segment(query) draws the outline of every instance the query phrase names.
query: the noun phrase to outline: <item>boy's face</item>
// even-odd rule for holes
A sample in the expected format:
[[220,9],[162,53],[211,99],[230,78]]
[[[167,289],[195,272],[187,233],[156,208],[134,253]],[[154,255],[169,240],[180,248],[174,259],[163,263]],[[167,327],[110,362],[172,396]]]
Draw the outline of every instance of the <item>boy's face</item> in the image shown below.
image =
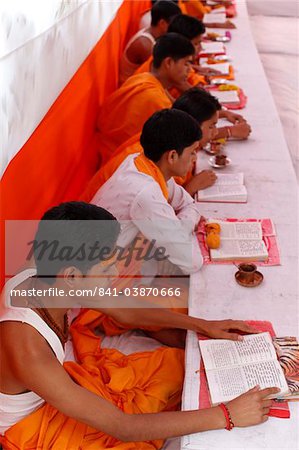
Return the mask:
[[215,138],[217,134],[217,130],[216,125],[218,121],[219,115],[218,110],[211,118],[203,122],[200,127],[202,132],[202,138],[200,141],[200,146],[203,147],[209,142]]
[[89,288],[91,289],[95,287],[106,289],[110,286],[112,282],[118,274],[118,271],[116,267],[116,255],[110,259],[105,260],[107,261],[102,261],[98,263],[91,267],[86,276],[86,280]]
[[202,50],[202,46],[201,44],[203,36],[202,34],[199,35],[195,37],[195,38],[191,40],[192,45],[193,44],[195,51],[195,56],[197,56],[200,52]]
[[168,63],[168,73],[170,81],[173,85],[180,84],[186,82],[190,71],[193,59],[193,55],[188,56],[175,61],[173,59],[169,58]]
[[187,147],[184,149],[182,154],[180,155],[176,154],[177,156],[175,161],[172,166],[173,176],[177,176],[182,177],[186,176],[188,172],[192,169],[197,157],[197,151],[199,147],[199,141],[195,141],[191,146]]

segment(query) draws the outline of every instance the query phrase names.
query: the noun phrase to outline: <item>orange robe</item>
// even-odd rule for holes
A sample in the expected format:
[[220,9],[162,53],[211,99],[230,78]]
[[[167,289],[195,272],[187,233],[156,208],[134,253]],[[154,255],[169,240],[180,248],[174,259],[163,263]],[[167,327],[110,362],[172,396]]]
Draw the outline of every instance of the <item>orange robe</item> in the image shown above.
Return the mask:
[[[204,76],[200,75],[192,68],[191,67],[187,80],[192,87],[194,87],[198,85],[199,84],[203,84],[203,85],[207,84]],[[149,72],[151,69],[153,58],[153,56],[150,56],[147,61],[146,61],[136,70],[135,74],[143,73],[145,72]],[[176,99],[177,98],[181,95],[181,92],[177,89],[172,87],[169,91],[172,97]]]
[[[184,352],[178,349],[161,347],[151,352],[138,352],[127,356],[113,349],[101,349],[101,339],[92,331],[98,324],[99,312],[88,310],[82,312],[71,327],[73,343],[78,362],[64,362],[64,368],[76,383],[112,403],[123,411],[130,414],[153,413],[178,409],[180,401],[184,372]],[[125,443],[66,416],[50,405],[46,404],[7,430],[4,436],[0,436],[0,441],[4,449],[15,450],[84,450],[108,449],[127,450],[156,450],[162,448],[163,440],[129,443]]]
[[[83,193],[78,200],[86,202],[90,202],[94,196],[101,187],[114,173],[125,159],[131,154],[138,153],[142,153],[143,149],[140,143],[140,133],[138,133],[129,139],[125,142],[114,152],[114,156],[102,167],[98,170],[90,181],[87,185]],[[193,169],[184,177],[175,177],[175,181],[182,186],[192,178],[194,169]]]
[[185,14],[196,17],[200,20],[202,20],[204,15],[205,14],[211,11],[211,8],[204,6],[200,0],[190,0],[184,1],[180,0],[179,2],[179,6],[183,14]]
[[162,109],[171,107],[171,101],[167,93],[162,85],[155,76],[150,73],[142,73],[131,77],[118,89],[110,96],[101,108],[98,120],[99,136],[100,145],[99,150],[102,160],[103,165],[112,157],[115,150],[129,138],[141,131],[146,120],[155,112]]

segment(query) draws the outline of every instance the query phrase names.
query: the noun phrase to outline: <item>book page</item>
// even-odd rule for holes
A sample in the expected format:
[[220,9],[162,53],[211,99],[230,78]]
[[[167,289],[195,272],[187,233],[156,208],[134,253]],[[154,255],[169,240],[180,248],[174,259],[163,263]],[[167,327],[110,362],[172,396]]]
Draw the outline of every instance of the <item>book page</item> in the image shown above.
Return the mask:
[[221,227],[221,240],[235,239],[246,240],[261,240],[263,235],[262,232],[262,227],[260,222],[226,222],[214,219],[208,219],[207,223],[219,223]]
[[278,387],[282,391],[273,397],[280,395],[288,392],[288,387],[282,370],[277,360],[267,361],[257,363],[247,364],[243,366],[214,370],[210,370],[206,371],[212,404],[216,404],[230,400],[244,393],[255,386],[259,385],[261,389],[269,387]]
[[204,24],[223,23],[225,23],[226,19],[226,14],[221,12],[220,13],[213,14],[215,13],[210,13],[204,14],[203,21]]
[[260,260],[262,261],[268,258],[268,252],[266,248],[265,243],[261,240],[222,240],[219,248],[210,250],[211,259],[216,261],[219,260],[249,260],[247,259],[256,260]]
[[203,340],[199,340],[199,346],[206,370],[212,369],[227,368],[243,364],[258,362],[269,360],[276,360],[276,354],[272,339],[268,332],[253,334],[244,336],[242,341],[235,341],[215,339]]
[[[202,48],[201,53],[203,54],[210,53],[208,54],[219,53],[225,53],[224,47],[222,43],[220,42],[202,42],[201,44]],[[213,94],[214,96],[214,93]]]
[[242,173],[237,173],[233,174],[217,174],[217,178],[215,183],[214,186],[217,185],[243,185],[244,183],[244,174]]
[[216,70],[220,72],[221,72],[222,75],[229,75],[229,63],[223,62],[225,63],[207,64],[208,63],[201,64],[201,67],[206,68],[208,68]]
[[216,97],[220,103],[239,103],[240,101],[238,94],[239,93],[235,90],[227,91],[222,91],[214,90],[210,93],[215,97]]
[[198,200],[206,200],[210,199],[219,200],[226,200],[237,201],[239,197],[241,201],[246,201],[247,197],[247,191],[244,185],[219,185],[215,184],[215,185],[198,192]]
[[223,6],[218,6],[218,7],[212,10],[212,14],[221,14],[219,13],[224,14],[222,13],[226,14],[226,8]]

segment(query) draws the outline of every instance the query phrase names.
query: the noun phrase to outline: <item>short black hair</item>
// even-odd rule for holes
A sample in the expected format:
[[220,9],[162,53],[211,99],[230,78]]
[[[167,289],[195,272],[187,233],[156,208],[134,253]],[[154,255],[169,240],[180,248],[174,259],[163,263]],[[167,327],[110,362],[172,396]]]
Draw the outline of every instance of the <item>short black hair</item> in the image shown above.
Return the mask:
[[201,125],[205,121],[210,119],[217,111],[221,109],[221,105],[217,99],[208,92],[202,89],[195,87],[186,91],[173,103],[172,108],[187,112],[189,114]]
[[157,69],[161,66],[162,63],[165,58],[169,57],[176,61],[185,57],[194,55],[194,47],[188,39],[181,35],[177,33],[167,33],[160,37],[159,37],[153,49],[153,67]]
[[[120,229],[120,225],[114,216],[104,209],[95,205],[82,202],[71,201],[63,203],[48,210],[40,220],[33,244],[33,251],[36,264],[37,273],[37,277],[43,277],[44,281],[49,284],[53,284],[57,275],[61,269],[73,266],[77,268],[84,274],[94,265],[108,258],[109,254],[113,252]],[[91,248],[97,249],[91,254]]]
[[201,21],[194,17],[185,14],[181,14],[173,18],[168,28],[168,32],[174,32],[180,34],[184,36],[190,40],[194,39],[196,37],[205,33],[205,27]]
[[182,111],[171,109],[164,109],[155,113],[145,122],[140,139],[140,142],[143,148],[145,156],[154,162],[158,162],[161,158],[163,154],[170,150],[176,150],[179,155],[183,154],[183,150],[202,138],[202,133],[196,121],[188,114]]
[[[170,1],[177,4],[179,3],[179,0],[168,0],[166,1]],[[160,0],[152,0],[152,6],[158,2],[158,1],[162,1]]]
[[181,11],[179,7],[175,2],[167,0],[159,0],[159,1],[155,3],[152,7],[151,12],[151,26],[156,26],[161,19],[163,19],[167,22],[169,23],[173,17],[179,14],[181,14]]

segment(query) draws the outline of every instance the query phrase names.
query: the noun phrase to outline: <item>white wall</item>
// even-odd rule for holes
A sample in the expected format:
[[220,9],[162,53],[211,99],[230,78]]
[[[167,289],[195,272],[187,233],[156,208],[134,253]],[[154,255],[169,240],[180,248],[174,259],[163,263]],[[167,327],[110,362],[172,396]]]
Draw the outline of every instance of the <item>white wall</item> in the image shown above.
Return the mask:
[[0,174],[3,173],[9,162],[29,138],[59,94],[72,77],[112,21],[123,0],[1,0],[0,7],[0,131],[1,152]]

